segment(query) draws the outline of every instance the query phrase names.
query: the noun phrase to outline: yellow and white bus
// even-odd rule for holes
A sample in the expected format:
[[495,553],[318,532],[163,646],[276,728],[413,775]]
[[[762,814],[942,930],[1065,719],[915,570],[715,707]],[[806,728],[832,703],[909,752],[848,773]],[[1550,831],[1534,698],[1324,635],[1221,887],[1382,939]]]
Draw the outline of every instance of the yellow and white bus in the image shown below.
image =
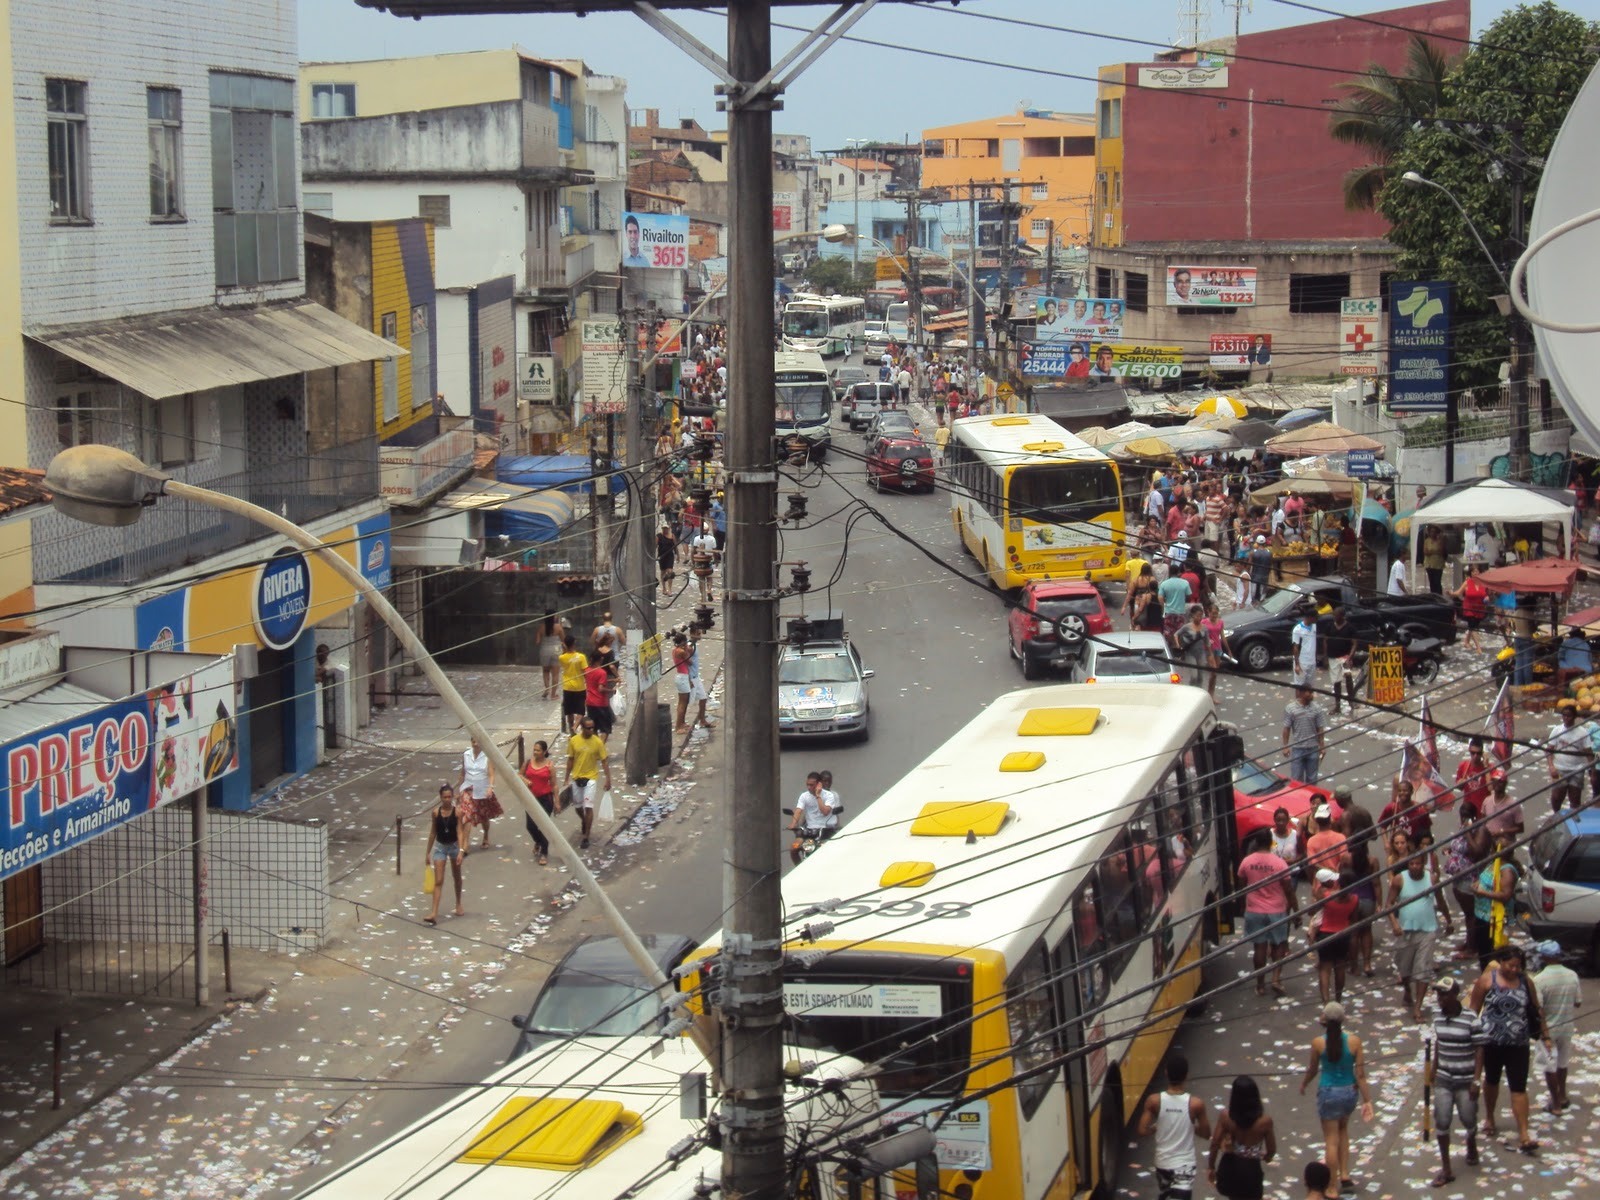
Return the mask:
[[[1218,723],[1211,700],[1201,688],[1060,684],[1001,696],[783,879],[783,900],[791,925],[785,972],[786,1041],[874,1064],[887,1117],[936,1114],[941,1194],[966,1200],[1020,1200],[1112,1194],[1127,1121],[1166,1052],[1183,1011],[1200,989],[1202,945],[1225,929],[1223,879],[1231,879],[1231,764],[1239,752],[1238,736]],[[822,918],[835,923],[814,943],[801,943],[793,931]]]
[[1031,414],[967,417],[954,422],[941,474],[950,492],[953,524],[966,549],[978,560],[995,585],[1003,590],[1020,588],[1031,579],[1121,580],[1126,556],[1119,467],[1108,455],[1080,440],[1047,417]]

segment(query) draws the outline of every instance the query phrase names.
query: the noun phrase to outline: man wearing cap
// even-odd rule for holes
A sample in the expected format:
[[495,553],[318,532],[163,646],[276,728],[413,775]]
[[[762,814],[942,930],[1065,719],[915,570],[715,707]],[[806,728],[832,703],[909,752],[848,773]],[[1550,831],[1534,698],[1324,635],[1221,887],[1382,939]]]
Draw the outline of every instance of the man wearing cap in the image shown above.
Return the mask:
[[1433,1022],[1434,1048],[1432,1091],[1433,1117],[1442,1167],[1432,1181],[1436,1188],[1454,1181],[1450,1160],[1450,1133],[1453,1116],[1459,1116],[1466,1135],[1466,1164],[1475,1167],[1479,1160],[1476,1138],[1477,1102],[1484,1068],[1483,1049],[1485,1039],[1477,1013],[1463,1006],[1459,979],[1444,976],[1432,984],[1439,1010]]
[[1286,706],[1282,730],[1282,745],[1289,760],[1289,775],[1295,780],[1310,784],[1316,784],[1321,756],[1325,753],[1326,713],[1315,701],[1312,689],[1305,681],[1295,687],[1295,699]]
[[1322,803],[1313,810],[1312,817],[1314,828],[1306,840],[1305,855],[1307,870],[1313,874],[1320,868],[1330,868],[1335,874],[1350,859],[1346,838],[1339,829],[1330,804]]
[[1563,953],[1559,942],[1548,940],[1533,946],[1537,964],[1543,965],[1531,979],[1543,1008],[1548,1045],[1541,1043],[1535,1046],[1535,1059],[1546,1081],[1549,1094],[1548,1112],[1557,1113],[1570,1107],[1567,1088],[1568,1065],[1575,1026],[1576,1010],[1579,1006],[1580,985],[1577,974],[1562,962]]
[[1270,573],[1273,563],[1273,558],[1266,535],[1257,534],[1254,540],[1254,547],[1249,556],[1250,593],[1247,602],[1252,605],[1260,604],[1266,597]]

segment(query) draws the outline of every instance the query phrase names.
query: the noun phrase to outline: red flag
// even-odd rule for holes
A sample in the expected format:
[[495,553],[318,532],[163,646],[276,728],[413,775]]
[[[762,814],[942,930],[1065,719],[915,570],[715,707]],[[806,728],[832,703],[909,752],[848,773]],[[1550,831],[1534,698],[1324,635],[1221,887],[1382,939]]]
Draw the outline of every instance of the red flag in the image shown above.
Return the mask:
[[1437,729],[1431,718],[1431,712],[1426,694],[1422,697],[1419,718],[1419,733],[1416,742],[1417,752],[1427,765],[1427,786],[1430,793],[1424,793],[1419,789],[1416,794],[1419,801],[1431,799],[1435,808],[1447,809],[1453,805],[1456,793],[1446,784],[1442,775],[1437,744]]
[[1485,733],[1493,741],[1493,757],[1498,766],[1505,768],[1509,766],[1515,734],[1514,711],[1509,691],[1511,682],[1508,678],[1503,683],[1486,719]]

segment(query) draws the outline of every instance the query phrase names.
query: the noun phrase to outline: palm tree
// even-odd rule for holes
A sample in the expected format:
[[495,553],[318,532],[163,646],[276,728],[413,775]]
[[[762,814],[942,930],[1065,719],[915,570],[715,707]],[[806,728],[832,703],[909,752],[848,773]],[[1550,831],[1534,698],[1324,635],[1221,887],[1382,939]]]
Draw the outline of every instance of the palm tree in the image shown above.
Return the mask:
[[1362,76],[1335,85],[1350,95],[1330,116],[1329,129],[1334,139],[1364,148],[1374,160],[1348,171],[1343,181],[1344,203],[1349,210],[1374,209],[1390,172],[1387,164],[1419,121],[1432,117],[1442,104],[1445,79],[1454,64],[1430,39],[1415,33],[1409,41],[1405,71],[1399,75],[1374,62]]

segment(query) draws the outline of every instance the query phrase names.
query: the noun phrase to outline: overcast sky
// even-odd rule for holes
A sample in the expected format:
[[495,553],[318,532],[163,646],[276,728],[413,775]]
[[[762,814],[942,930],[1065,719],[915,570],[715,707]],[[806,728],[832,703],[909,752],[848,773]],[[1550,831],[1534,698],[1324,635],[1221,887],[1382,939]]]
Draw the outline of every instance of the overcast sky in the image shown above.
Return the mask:
[[[955,12],[885,1],[858,23],[850,35],[886,45],[837,44],[792,86],[774,120],[777,131],[810,135],[817,150],[841,148],[846,138],[900,141],[929,127],[1013,111],[1021,105],[1067,112],[1088,112],[1093,102],[1095,70],[1105,63],[1145,60],[1178,35],[1180,0],[968,0]],[[664,122],[691,116],[712,130],[726,125],[716,108],[711,75],[632,15],[425,18],[419,22],[356,6],[355,0],[299,0],[301,58],[331,60],[399,56],[516,45],[541,56],[582,58],[598,73],[624,75],[630,108],[658,107]],[[1254,10],[1240,15],[1244,32],[1328,18],[1289,0],[1254,0]],[[682,14],[683,23],[719,52],[726,42],[723,17]],[[1204,0],[1213,37],[1232,31],[1235,11],[1216,0]],[[812,26],[829,8],[774,8],[774,22]],[[1472,7],[1474,36],[1509,6],[1501,0],[1481,0]],[[1336,0],[1306,0],[1322,9],[1366,14],[1401,7]],[[952,62],[896,48],[900,46],[992,61],[1000,66]],[[1055,29],[1028,29],[986,20],[976,13],[1050,23]],[[1600,0],[1568,0],[1565,7],[1590,19],[1600,18]],[[774,30],[775,59],[800,36],[793,31]],[[1085,78],[1061,78],[1021,70],[1028,66]]]

